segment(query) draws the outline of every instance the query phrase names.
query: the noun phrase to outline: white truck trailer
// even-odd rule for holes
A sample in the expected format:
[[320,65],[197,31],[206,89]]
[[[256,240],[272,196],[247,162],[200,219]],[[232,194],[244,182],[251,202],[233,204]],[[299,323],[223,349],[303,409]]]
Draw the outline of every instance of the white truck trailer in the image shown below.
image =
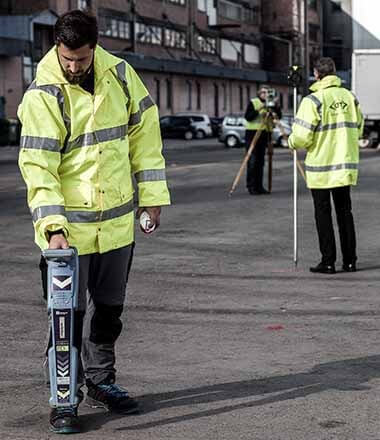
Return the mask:
[[361,146],[376,147],[380,141],[380,53],[380,49],[358,49],[353,51],[352,62],[352,90],[359,101],[365,120],[364,138],[361,142]]
[[353,47],[352,66],[352,90],[359,100],[365,119],[365,139],[361,142],[363,146],[371,146],[375,147],[380,141],[380,29],[379,25],[380,5],[380,0],[343,0],[346,10],[351,4],[352,30]]

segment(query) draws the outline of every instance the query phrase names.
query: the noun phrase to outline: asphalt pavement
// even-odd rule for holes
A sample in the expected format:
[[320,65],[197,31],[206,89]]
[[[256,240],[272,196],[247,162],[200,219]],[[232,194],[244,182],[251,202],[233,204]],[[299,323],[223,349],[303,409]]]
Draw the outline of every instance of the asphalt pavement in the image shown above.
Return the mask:
[[[89,439],[180,440],[380,440],[380,306],[379,289],[380,209],[379,186],[380,152],[376,150],[361,150],[360,182],[351,194],[358,241],[358,272],[329,275],[310,274],[309,267],[320,261],[310,193],[299,177],[299,262],[295,268],[293,256],[292,157],[286,149],[274,149],[273,193],[268,196],[250,196],[246,191],[243,179],[231,198],[228,193],[243,156],[243,149],[229,150],[215,140],[166,141],[164,150],[167,161],[167,173],[173,204],[163,210],[161,226],[152,236],[145,236],[136,230],[136,253],[129,282],[127,306],[123,316],[124,329],[117,348],[118,382],[142,403],[140,415],[122,417],[91,409],[82,404],[79,413],[84,432],[75,437]],[[48,429],[48,394],[42,375],[46,329],[46,309],[41,294],[38,266],[39,250],[33,243],[33,232],[25,195],[25,187],[17,168],[17,148],[4,146],[0,151],[0,349],[2,364],[0,371],[0,439],[55,439]],[[341,258],[338,252],[337,268],[341,267]]]

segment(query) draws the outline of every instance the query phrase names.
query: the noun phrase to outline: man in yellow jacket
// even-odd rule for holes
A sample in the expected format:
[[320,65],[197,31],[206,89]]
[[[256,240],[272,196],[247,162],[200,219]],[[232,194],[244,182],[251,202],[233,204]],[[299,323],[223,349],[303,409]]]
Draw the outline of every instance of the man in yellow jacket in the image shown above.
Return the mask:
[[322,257],[321,261],[317,266],[309,268],[311,272],[331,274],[335,274],[336,248],[332,220],[330,198],[333,198],[337,217],[343,261],[343,270],[349,272],[356,272],[356,243],[354,223],[351,205],[350,189],[351,185],[356,185],[358,176],[359,150],[358,142],[363,130],[363,118],[358,101],[352,93],[341,86],[341,81],[336,75],[335,62],[330,58],[322,58],[315,63],[314,74],[317,80],[310,88],[312,93],[304,98],[297,113],[289,140],[290,148],[305,148],[307,152],[305,163],[307,183],[312,193],[315,211],[315,217]]
[[[55,26],[55,45],[39,63],[35,80],[26,92],[19,109],[22,131],[19,165],[28,189],[28,203],[32,214],[36,241],[41,249],[64,249],[71,245],[78,249],[80,266],[79,283],[79,309],[76,313],[75,343],[82,356],[87,388],[87,397],[93,405],[124,413],[136,412],[138,405],[126,390],[115,384],[115,343],[122,329],[121,317],[134,244],[133,175],[137,183],[139,204],[137,218],[146,210],[155,226],[159,227],[161,206],[171,204],[167,187],[157,108],[143,84],[131,66],[121,59],[112,55],[97,45],[98,31],[96,19],[80,11],[71,11],[59,18]],[[77,408],[61,410],[53,407],[50,417],[50,426],[55,433],[79,432]],[[91,305],[86,315],[86,324],[82,342],[82,330],[86,307],[86,292],[88,288]]]
[[247,166],[247,173],[246,184],[249,194],[254,195],[265,195],[270,193],[263,186],[264,169],[266,148],[271,140],[271,135],[273,128],[273,120],[271,117],[264,125],[263,122],[269,111],[279,119],[282,115],[280,106],[276,104],[275,108],[267,109],[267,100],[269,88],[266,86],[261,86],[258,92],[258,96],[250,101],[245,112],[246,125],[245,142],[247,151],[258,129],[263,130],[250,157]]

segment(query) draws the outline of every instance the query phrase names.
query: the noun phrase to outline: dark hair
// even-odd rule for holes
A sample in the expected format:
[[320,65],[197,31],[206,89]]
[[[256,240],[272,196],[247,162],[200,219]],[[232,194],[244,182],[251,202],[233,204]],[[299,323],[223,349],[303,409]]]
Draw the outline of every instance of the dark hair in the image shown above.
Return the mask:
[[75,50],[87,44],[92,48],[94,48],[98,39],[98,27],[96,18],[93,16],[80,10],[74,10],[66,13],[59,17],[54,27],[55,39],[55,44],[58,45],[62,43],[70,49]]
[[324,57],[319,59],[315,62],[314,67],[317,71],[320,79],[324,78],[325,76],[332,75],[336,74],[336,67],[334,62],[332,58],[328,57]]

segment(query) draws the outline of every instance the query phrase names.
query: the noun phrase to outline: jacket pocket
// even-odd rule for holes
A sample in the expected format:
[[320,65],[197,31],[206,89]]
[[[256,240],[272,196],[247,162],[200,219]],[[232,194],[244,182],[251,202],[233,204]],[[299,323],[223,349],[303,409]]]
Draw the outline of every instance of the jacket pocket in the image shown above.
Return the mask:
[[78,185],[62,185],[62,191],[65,201],[65,206],[69,207],[78,208],[82,207],[83,208],[91,208],[93,205],[93,193],[92,188],[89,184],[85,183],[81,183]]

